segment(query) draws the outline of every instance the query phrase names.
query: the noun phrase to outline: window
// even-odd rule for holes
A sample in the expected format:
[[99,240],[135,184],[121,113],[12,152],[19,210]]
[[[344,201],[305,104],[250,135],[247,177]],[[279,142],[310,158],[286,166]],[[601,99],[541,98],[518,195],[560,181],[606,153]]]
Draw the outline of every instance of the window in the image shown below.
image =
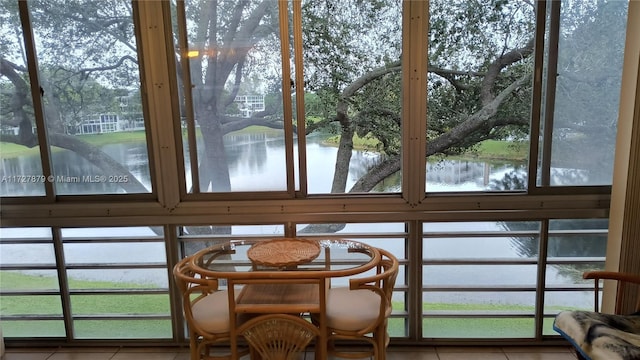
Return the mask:
[[400,1],[387,1],[371,3],[306,0],[302,2],[302,51],[304,71],[304,94],[306,134],[306,168],[309,194],[387,192],[400,192],[402,183],[400,173],[402,99],[401,95],[402,61],[402,5]]
[[41,196],[45,194],[45,190],[40,149],[40,140],[37,135],[37,128],[35,122],[35,109],[32,96],[32,85],[27,76],[27,66],[26,53],[23,45],[25,40],[18,15],[18,4],[6,2],[2,4],[0,28],[3,34],[2,51],[0,79],[0,107],[2,111],[0,118],[0,127],[2,134],[2,142],[0,142],[0,158],[2,162],[0,166],[0,196],[6,197],[13,196]]
[[219,2],[207,1],[193,2],[178,2],[178,29],[176,37],[186,39],[175,46],[179,49],[178,71],[183,104],[182,111],[186,121],[186,129],[183,133],[186,184],[188,193],[214,192],[287,191],[287,151],[285,141],[283,83],[290,78],[283,65],[282,54],[289,51],[278,38],[279,21],[277,1]]
[[[396,192],[400,190],[399,176],[400,142],[401,8],[398,2],[365,5],[348,2],[303,1],[286,9],[293,18],[302,18],[302,25],[294,21],[293,27],[278,20],[278,2],[238,2],[238,7],[204,1],[178,3],[178,8],[185,7],[179,33],[185,33],[186,41],[180,45],[180,86],[184,95],[183,115],[187,118],[187,130],[184,134],[187,192],[291,191],[295,189],[309,194],[346,192],[384,160],[395,161],[397,168],[384,177],[395,175],[383,185],[356,188],[358,192]],[[303,175],[296,173],[295,184],[287,177],[306,164]],[[289,38],[278,38],[278,22],[282,33],[289,33]],[[209,28],[217,23],[214,34]],[[303,105],[304,111],[293,111]],[[228,19],[241,19],[236,24]],[[252,40],[243,40],[249,33]],[[299,177],[306,181],[300,186]]]
[[[69,316],[72,320],[72,339],[85,339],[173,338],[165,248],[162,229],[155,227],[112,227],[108,228],[81,228],[63,229],[37,228],[17,228],[3,229],[0,234],[1,292],[3,327],[4,335],[8,337],[55,337],[62,338],[66,336],[64,317]],[[56,244],[62,244],[63,257],[57,251]],[[60,229],[60,238],[51,236]]]
[[482,2],[470,1],[439,1],[429,1],[429,55],[427,114],[427,147],[426,192],[453,192],[526,190],[527,166],[534,62],[535,16],[535,2],[495,2],[492,6]]
[[[607,221],[603,219],[562,219],[545,222],[535,221],[503,221],[428,223],[423,224],[423,337],[432,338],[466,337],[471,338],[528,338],[536,336],[536,317],[542,317],[544,325],[540,331],[546,335],[556,335],[551,326],[555,313],[570,307],[589,309],[593,307],[593,283],[582,281],[582,272],[590,270],[601,270],[604,266]],[[544,312],[538,306],[538,291],[544,293]],[[540,267],[544,268],[545,278],[540,277]],[[547,254],[546,258],[541,258],[541,251]]]
[[[2,196],[23,196],[44,195],[46,183],[52,184],[51,195],[107,194],[122,193],[150,193],[151,186],[146,135],[143,127],[135,131],[121,125],[128,119],[141,113],[139,70],[131,4],[115,1],[86,1],[81,5],[65,2],[31,1],[18,6],[9,2],[2,3],[7,21],[2,23],[7,59],[3,58],[2,95],[3,106],[12,103],[10,110],[2,114],[2,129],[14,132],[12,136],[3,138],[3,147],[10,151],[2,152],[2,175],[6,181],[2,188]],[[26,62],[21,31],[23,27],[32,28],[34,37],[32,42],[26,39],[26,49],[33,48],[38,56],[33,68]],[[47,146],[43,159],[32,148],[42,141],[46,132]],[[30,84],[40,87],[37,101],[32,103],[28,90]],[[28,15],[29,22],[19,22],[18,11]],[[31,132],[32,127],[38,129],[46,125],[46,131]],[[123,107],[120,100],[124,97],[129,100]],[[10,99],[22,99],[19,103]]]
[[[587,308],[592,284],[581,283],[576,274],[603,266],[609,211],[612,160],[627,2],[610,1],[362,1],[272,0],[78,1],[8,0],[0,3],[0,181],[0,270],[3,329],[6,337],[73,344],[84,341],[144,338],[147,342],[187,341],[169,269],[180,257],[228,239],[287,237],[346,237],[391,249],[403,262],[395,293],[390,335],[408,344],[422,345],[429,339],[464,342],[545,342],[553,333],[550,319],[563,307]],[[38,257],[18,256],[33,251]]]
[[[528,189],[528,178],[535,179],[534,185],[538,187],[611,185],[620,88],[628,3],[624,1],[594,2],[550,1],[547,5],[546,31],[544,37],[544,63],[534,65],[535,12],[544,10],[543,2],[498,2],[493,6],[472,2],[430,1],[430,23],[427,152],[429,159],[427,170],[427,192],[494,191],[524,191]],[[537,95],[533,92],[538,85],[532,81],[534,66],[544,66],[542,100],[543,110],[539,119],[531,105]],[[538,168],[528,168],[527,159],[533,155]],[[530,124],[539,125],[539,130],[530,132]],[[540,150],[530,155],[530,147]]]
[[610,185],[612,181],[614,152],[617,126],[628,1],[588,2],[562,1],[550,7],[550,19],[548,27],[552,29],[555,22],[559,27],[559,35],[549,31],[547,54],[551,54],[546,63],[544,120],[541,124],[539,174],[537,181],[538,186],[581,186]]

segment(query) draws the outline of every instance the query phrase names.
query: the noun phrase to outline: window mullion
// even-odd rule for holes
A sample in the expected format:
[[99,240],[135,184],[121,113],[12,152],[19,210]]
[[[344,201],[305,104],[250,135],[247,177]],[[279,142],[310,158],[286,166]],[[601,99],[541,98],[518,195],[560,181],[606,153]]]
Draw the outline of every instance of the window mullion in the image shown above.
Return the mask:
[[31,87],[31,90],[38,141],[43,175],[47,181],[44,182],[46,199],[51,202],[55,201],[55,195],[52,178],[52,166],[50,154],[50,149],[48,143],[43,100],[44,90],[41,85],[38,70],[38,64],[33,31],[28,5],[27,1],[19,1],[19,12],[23,29],[23,34]]
[[[191,191],[186,191],[191,193],[197,194],[201,192],[200,185],[199,165],[196,137],[195,115],[193,105],[191,74],[191,68],[188,54],[189,48],[187,36],[185,1],[178,1],[176,6],[177,10],[178,39],[180,52],[180,65],[182,69],[182,85],[184,100],[184,106],[186,118],[187,134],[188,141],[191,178]],[[186,190],[186,183],[180,189]]]
[[411,206],[415,206],[421,202],[425,195],[426,167],[426,123],[427,63],[428,19],[428,2],[418,1],[403,1],[402,41],[402,95],[402,153],[402,185],[403,197]]
[[551,6],[550,22],[549,31],[549,49],[546,88],[546,95],[544,108],[542,156],[540,168],[541,176],[541,186],[550,186],[550,178],[553,130],[557,76],[558,53],[558,49],[560,22],[560,13],[561,1],[552,1]]
[[176,87],[169,74],[171,70],[176,68],[171,60],[174,55],[169,52],[167,44],[171,42],[170,28],[168,26],[170,16],[169,3],[164,2],[142,1],[136,2],[140,33],[140,44],[141,72],[143,76],[143,90],[147,95],[144,100],[148,101],[148,112],[153,159],[155,164],[152,174],[159,201],[165,208],[172,209],[176,207],[180,200],[180,183],[178,171],[176,146],[179,142],[175,139],[174,126],[166,126],[174,123],[175,119],[179,119],[179,110],[176,96],[172,96]]
[[529,193],[535,193],[538,170],[539,146],[541,116],[542,112],[542,91],[543,83],[545,30],[547,2],[543,1],[538,1],[536,7],[536,29],[534,50],[535,52],[533,79],[533,90],[531,111],[530,141],[528,167],[528,182],[527,189],[529,189]]
[[302,9],[301,0],[293,0],[293,27],[294,49],[295,77],[295,83],[300,85],[295,87],[296,101],[296,124],[297,128],[298,156],[299,181],[300,187],[299,192],[303,198],[308,194],[307,173],[306,140],[304,95],[305,95],[303,59],[302,38]]
[[287,175],[287,193],[293,196],[295,192],[293,145],[293,132],[291,92],[291,73],[289,51],[290,48],[288,18],[289,13],[287,0],[281,0],[278,2],[279,8],[279,22],[282,68],[282,92],[284,129],[285,152]]

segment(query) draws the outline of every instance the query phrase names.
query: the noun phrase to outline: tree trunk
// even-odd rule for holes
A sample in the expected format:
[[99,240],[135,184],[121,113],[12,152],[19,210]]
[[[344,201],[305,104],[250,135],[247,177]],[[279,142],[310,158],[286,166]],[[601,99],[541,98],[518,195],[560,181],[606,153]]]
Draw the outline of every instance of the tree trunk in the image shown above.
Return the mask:
[[200,187],[202,192],[227,192],[231,191],[230,177],[228,164],[224,144],[223,133],[218,117],[211,117],[206,121],[200,122],[200,128],[202,133],[204,150],[203,155],[199,158],[200,180]]

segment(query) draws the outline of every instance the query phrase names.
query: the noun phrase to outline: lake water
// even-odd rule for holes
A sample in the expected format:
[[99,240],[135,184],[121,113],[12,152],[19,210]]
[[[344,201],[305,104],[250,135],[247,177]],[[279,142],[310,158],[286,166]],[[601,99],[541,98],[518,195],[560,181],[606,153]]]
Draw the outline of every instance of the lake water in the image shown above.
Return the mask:
[[[263,133],[233,137],[233,141],[227,141],[227,150],[232,191],[286,191],[286,169],[284,143],[282,139],[266,137]],[[475,191],[490,190],[491,181],[501,180],[505,174],[515,172],[524,177],[525,173],[521,163],[492,162],[460,160],[448,160],[427,163],[427,192],[455,191]],[[309,137],[307,141],[307,165],[308,191],[312,194],[330,193],[337,147],[323,145],[320,137]],[[147,191],[151,191],[150,175],[146,145],[142,143],[124,143],[103,146],[103,150],[118,163],[123,164],[131,174],[143,184]],[[71,178],[95,177],[104,174],[87,160],[73,152],[58,150],[52,152],[52,162],[55,175]],[[12,178],[13,176],[42,174],[39,156],[26,156],[14,158],[3,158],[0,164],[0,179]],[[89,194],[120,193],[124,190],[114,183],[80,181],[82,182],[55,182],[56,190],[58,194]],[[379,154],[368,151],[353,151],[346,186],[347,190],[370,168],[380,161]],[[40,182],[28,182],[0,181],[0,196],[25,196],[44,195],[44,185]],[[399,192],[401,185],[397,176],[374,190],[380,192]],[[190,163],[186,161],[187,187],[191,188]]]
[[[256,179],[260,179],[261,186],[277,189],[285,185],[279,180],[282,175],[284,146],[282,141],[259,136],[236,139],[230,157],[230,174],[234,192],[255,189]],[[493,180],[501,180],[505,174],[522,171],[520,164],[490,163],[458,160],[429,163],[427,185],[429,191],[470,191],[487,190]],[[430,266],[423,269],[424,283],[430,285],[532,285],[536,283],[536,265],[474,265],[470,266]],[[111,244],[98,243],[80,244],[65,243],[65,257],[68,263],[93,263],[166,262],[164,243],[147,243],[139,244],[115,242]],[[333,164],[337,151],[336,147],[324,146],[319,138],[309,138],[308,149],[309,193],[329,193],[333,174]],[[509,237],[477,238],[455,238],[455,252],[457,258],[491,259],[496,258],[514,259],[519,257]],[[167,287],[167,270],[149,270],[85,271],[69,271],[69,276],[81,279],[144,283]],[[150,189],[150,183],[145,144],[107,145],[104,150],[120,163],[127,164],[128,169]],[[0,256],[1,263],[51,263],[55,258],[50,245],[2,245]],[[534,292],[514,292],[498,297],[494,294],[472,293],[438,294],[440,300],[499,302],[532,305],[535,300]],[[56,174],[79,175],[89,167],[85,160],[70,152],[55,152]],[[0,167],[0,176],[10,176],[17,173],[37,173],[39,166],[38,157],[4,159]],[[354,184],[359,176],[379,160],[377,153],[353,151],[347,188]],[[349,224],[338,233],[346,234],[362,232],[403,232],[403,224]],[[452,251],[451,242],[433,240],[425,242],[425,258],[447,257]],[[259,234],[276,236],[282,233],[282,226],[233,227],[233,233],[242,235]],[[93,193],[105,191],[103,184],[73,184],[61,189],[63,193]],[[63,236],[100,237],[105,233],[105,229],[63,229]],[[120,230],[123,236],[141,235],[156,236],[149,228],[109,228],[109,234],[115,237]],[[372,240],[373,245],[385,247],[400,257],[405,258],[404,242]],[[478,232],[503,230],[496,222],[459,224]],[[576,305],[576,297],[567,298],[561,294],[549,294],[551,302],[569,306]],[[24,229],[0,229],[0,236],[8,238],[30,236]],[[563,278],[551,266],[548,271],[548,281],[555,283],[567,283],[573,280]],[[21,193],[25,188],[11,188],[13,184],[1,183],[0,191],[4,195]],[[428,224],[430,231],[452,231],[451,224]],[[398,183],[391,184],[379,191],[399,191]],[[50,237],[45,228],[33,232],[44,231],[43,236]],[[270,184],[263,179],[277,179]],[[243,142],[252,146],[237,146]],[[79,190],[80,185],[88,187]],[[584,300],[591,301],[590,295]],[[39,189],[29,189],[37,193]],[[144,254],[143,260],[138,254]]]

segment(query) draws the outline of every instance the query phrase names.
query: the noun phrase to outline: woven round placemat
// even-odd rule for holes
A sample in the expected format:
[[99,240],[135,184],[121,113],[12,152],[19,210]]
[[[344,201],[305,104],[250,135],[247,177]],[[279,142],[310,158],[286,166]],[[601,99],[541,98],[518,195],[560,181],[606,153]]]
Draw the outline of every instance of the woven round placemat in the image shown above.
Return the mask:
[[290,238],[283,238],[264,241],[255,244],[247,251],[247,255],[250,260],[256,264],[264,266],[275,267],[285,267],[297,265],[309,262],[316,258],[320,252],[320,247],[318,243],[310,240]]

